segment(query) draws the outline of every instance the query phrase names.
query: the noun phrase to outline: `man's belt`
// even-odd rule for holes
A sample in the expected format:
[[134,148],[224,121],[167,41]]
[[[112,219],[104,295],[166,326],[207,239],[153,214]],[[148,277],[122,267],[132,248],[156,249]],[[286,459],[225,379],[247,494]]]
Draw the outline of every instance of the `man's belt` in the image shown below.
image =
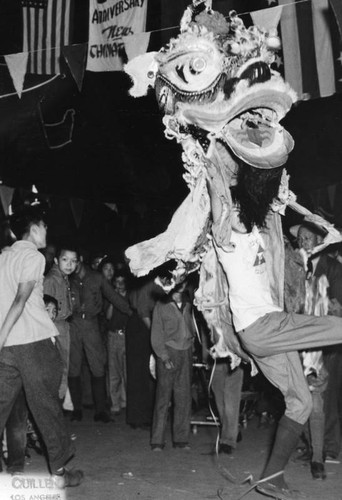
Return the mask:
[[117,333],[119,335],[123,335],[125,334],[125,330],[123,329],[115,329],[113,330],[109,330],[109,333]]
[[93,320],[97,318],[97,315],[90,315],[84,312],[82,313],[73,313],[72,315],[72,319],[80,319],[89,320]]

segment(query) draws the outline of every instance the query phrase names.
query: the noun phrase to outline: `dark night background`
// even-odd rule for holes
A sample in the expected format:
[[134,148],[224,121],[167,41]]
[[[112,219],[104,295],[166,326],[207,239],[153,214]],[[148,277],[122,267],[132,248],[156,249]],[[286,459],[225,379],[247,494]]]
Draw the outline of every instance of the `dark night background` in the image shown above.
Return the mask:
[[[94,73],[85,71],[81,93],[65,63],[65,74],[46,86],[23,94],[20,100],[17,95],[0,99],[0,177],[5,185],[16,187],[16,199],[20,201],[32,184],[36,185],[39,192],[48,195],[52,209],[52,237],[57,238],[66,234],[75,235],[83,245],[106,247],[115,252],[136,241],[150,237],[165,229],[173,212],[188,193],[182,177],[181,149],[175,142],[165,139],[160,115],[153,93],[137,100],[128,96],[129,78],[122,72]],[[291,179],[291,186],[302,202],[310,208],[310,192],[342,181],[342,93],[330,97],[302,102],[293,108],[283,122],[297,143],[287,166]],[[22,28],[20,0],[0,0],[0,54],[18,53],[22,50],[21,32]],[[149,0],[146,32],[178,25],[188,1]],[[55,123],[61,120],[66,110],[72,108],[76,111],[72,143],[58,150],[49,150],[44,136],[38,103],[46,123]],[[88,1],[75,0],[73,43],[86,43],[88,35]],[[260,0],[221,0],[213,2],[213,8],[225,14],[234,9],[241,13],[268,7],[268,2]],[[13,91],[13,84],[3,57],[0,55],[0,96]],[[152,33],[148,50],[158,50],[178,30],[166,30]],[[79,229],[75,226],[68,201],[70,197],[84,200],[83,216]],[[45,77],[26,74],[25,87],[44,81]],[[118,215],[106,207],[103,202],[117,203]]]

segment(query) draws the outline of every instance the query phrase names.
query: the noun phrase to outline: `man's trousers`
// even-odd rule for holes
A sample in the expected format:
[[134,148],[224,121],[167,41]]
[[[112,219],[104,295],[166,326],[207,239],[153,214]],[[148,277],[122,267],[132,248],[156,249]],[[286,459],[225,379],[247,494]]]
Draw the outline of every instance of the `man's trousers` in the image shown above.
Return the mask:
[[220,443],[229,445],[234,448],[236,447],[239,425],[240,406],[244,372],[242,368],[238,367],[233,370],[230,370],[228,361],[225,359],[216,361],[215,369],[212,380],[212,390],[215,397],[215,401],[219,415],[221,424]]
[[283,393],[286,405],[285,416],[301,424],[305,423],[309,417],[312,407],[312,398],[304,374],[298,351],[327,346],[342,343],[342,318],[331,316],[324,316],[320,317],[303,315],[294,313],[272,312],[260,318],[247,328],[237,333],[245,350],[252,355],[264,375]]
[[59,395],[59,391],[62,375],[63,365],[56,345],[50,338],[44,340],[27,344],[5,347],[0,351],[0,433],[2,432],[15,401],[23,387],[26,397],[27,403],[44,441],[47,450],[50,468],[53,474],[59,469],[70,459],[74,452],[66,426]]
[[191,410],[191,385],[192,363],[192,347],[186,350],[177,350],[167,347],[169,357],[173,364],[174,368],[168,370],[161,359],[157,357],[157,385],[152,427],[151,444],[164,445],[165,441],[166,430],[169,406],[173,394],[173,414],[172,437],[174,444],[180,443],[184,444],[188,443],[190,430]]

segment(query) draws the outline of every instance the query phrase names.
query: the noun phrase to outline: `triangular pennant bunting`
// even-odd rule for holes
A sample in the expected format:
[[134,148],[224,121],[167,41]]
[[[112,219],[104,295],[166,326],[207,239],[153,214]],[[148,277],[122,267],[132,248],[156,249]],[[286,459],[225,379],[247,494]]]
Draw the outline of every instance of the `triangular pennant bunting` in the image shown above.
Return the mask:
[[70,69],[72,75],[78,87],[79,91],[81,91],[86,63],[87,51],[87,44],[77,44],[63,47],[63,54],[66,61]]
[[4,56],[8,69],[13,81],[14,86],[19,98],[21,98],[27,66],[28,57],[28,53],[23,52],[23,53],[12,54]]
[[76,226],[79,228],[82,219],[84,204],[85,203],[83,199],[74,198],[70,198],[70,205]]
[[2,185],[0,185],[0,198],[3,209],[5,216],[10,215],[10,211],[9,208],[11,204],[13,196],[14,190],[14,188]]
[[336,184],[335,184],[327,187],[328,195],[331,208],[335,207],[334,206],[336,190]]
[[273,7],[261,10],[252,12],[250,14],[252,18],[254,25],[264,29],[269,30],[276,28],[278,26],[282,12],[282,6]]
[[129,60],[130,60],[139,55],[146,53],[148,46],[150,38],[150,33],[143,32],[145,33],[141,33],[123,37],[123,40],[125,47],[126,54]]
[[117,213],[118,213],[118,208],[116,204],[114,203],[105,203],[106,206],[111,210]]

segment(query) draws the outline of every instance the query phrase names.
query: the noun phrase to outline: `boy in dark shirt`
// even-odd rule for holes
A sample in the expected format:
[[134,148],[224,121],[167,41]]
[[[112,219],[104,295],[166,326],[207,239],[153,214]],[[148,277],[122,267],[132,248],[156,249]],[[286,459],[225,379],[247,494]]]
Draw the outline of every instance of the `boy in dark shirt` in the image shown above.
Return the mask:
[[70,246],[64,246],[59,248],[53,265],[44,279],[44,294],[54,297],[57,301],[58,307],[57,311],[58,315],[55,324],[59,333],[57,339],[57,343],[63,362],[63,374],[61,384],[59,391],[59,397],[63,400],[67,391],[70,348],[70,326],[68,321],[72,313],[70,288],[69,277],[76,269],[78,261],[78,252]]

